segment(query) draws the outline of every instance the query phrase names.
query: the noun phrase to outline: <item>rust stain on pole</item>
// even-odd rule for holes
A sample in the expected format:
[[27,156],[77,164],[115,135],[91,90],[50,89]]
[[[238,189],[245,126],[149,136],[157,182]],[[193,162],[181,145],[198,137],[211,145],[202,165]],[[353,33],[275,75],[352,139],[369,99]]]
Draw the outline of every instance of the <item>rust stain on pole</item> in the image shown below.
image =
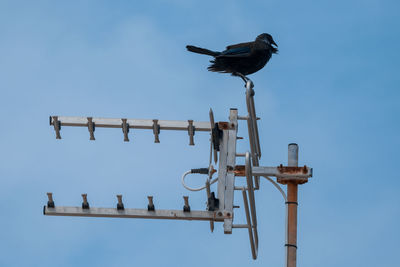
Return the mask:
[[297,240],[297,211],[298,189],[298,184],[295,182],[287,182],[287,191],[288,195],[287,199],[288,211],[288,219],[287,230],[288,234],[287,239],[287,244],[285,244],[287,251],[287,267],[296,267]]
[[234,171],[235,176],[245,176],[245,165],[236,165],[233,171]]
[[283,166],[281,163],[281,165],[277,167],[280,173],[285,174],[307,174],[308,172],[307,166],[305,164],[303,167],[291,166]]

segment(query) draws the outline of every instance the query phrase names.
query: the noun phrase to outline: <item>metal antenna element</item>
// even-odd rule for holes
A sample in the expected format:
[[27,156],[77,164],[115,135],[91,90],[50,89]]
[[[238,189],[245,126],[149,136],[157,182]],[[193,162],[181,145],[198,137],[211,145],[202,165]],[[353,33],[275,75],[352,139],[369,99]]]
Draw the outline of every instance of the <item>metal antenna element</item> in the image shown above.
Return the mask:
[[[58,116],[53,116],[53,118],[54,124],[53,122],[55,133],[56,131],[56,139],[61,139],[60,131],[61,129],[61,124],[59,120],[58,122]],[[50,118],[50,125],[51,123],[51,116]]]
[[[248,233],[252,258],[256,259],[259,253],[258,224],[256,206],[256,193],[260,188],[260,177],[264,177],[275,186],[283,196],[286,206],[285,244],[286,258],[286,267],[296,267],[297,239],[297,223],[298,185],[307,183],[312,174],[312,168],[306,166],[298,167],[298,145],[293,143],[288,145],[288,164],[276,166],[260,166],[261,155],[261,148],[258,127],[258,118],[256,112],[254,98],[255,94],[253,82],[242,74],[236,72],[235,76],[241,77],[245,83],[246,93],[246,115],[240,116],[237,109],[231,108],[229,112],[229,120],[215,122],[213,110],[209,108],[209,121],[180,120],[173,120],[113,118],[75,117],[51,116],[50,123],[54,128],[56,135],[56,139],[61,139],[60,131],[62,126],[73,127],[86,127],[90,134],[90,140],[95,140],[94,134],[95,128],[122,128],[125,143],[129,141],[128,133],[130,129],[152,131],[155,143],[160,143],[159,135],[161,131],[187,131],[189,138],[189,145],[193,146],[195,133],[206,132],[210,134],[210,149],[208,166],[201,168],[191,169],[183,173],[181,180],[183,187],[191,191],[197,191],[206,190],[207,205],[204,210],[192,210],[189,204],[189,196],[183,196],[184,203],[183,208],[175,209],[156,209],[153,200],[153,196],[148,196],[147,208],[138,209],[125,207],[121,195],[117,195],[118,202],[115,208],[90,207],[86,194],[82,194],[82,206],[73,207],[55,206],[52,193],[47,193],[48,199],[47,204],[43,209],[45,215],[54,216],[69,216],[123,218],[165,219],[172,220],[205,221],[209,222],[211,233],[216,223],[223,223],[224,234],[232,234],[235,229],[247,229]],[[239,121],[246,120],[249,146],[248,151],[237,152],[237,140],[244,138],[238,136]],[[186,178],[202,174],[204,178],[204,185],[194,188],[189,186]],[[240,206],[235,203],[235,191],[241,191],[243,202]],[[234,210],[239,208],[243,207],[245,216],[241,219],[234,216]],[[286,194],[279,184],[288,186]],[[213,166],[213,161],[218,167],[217,172]],[[211,178],[216,171],[217,177]],[[236,185],[236,181],[240,181],[240,186]]]
[[51,192],[48,192],[47,194],[48,198],[47,207],[50,208],[54,208],[55,206],[53,199],[53,196]]
[[159,120],[155,119],[153,121],[153,129],[154,139],[155,137],[154,143],[160,143],[159,137],[160,131],[160,124],[159,126],[158,121]]
[[129,132],[129,123],[128,125],[127,120],[128,119],[124,118],[120,120],[122,120],[122,129],[124,136],[124,142],[129,142],[128,134]]
[[124,205],[122,201],[122,195],[117,195],[118,202],[117,205],[117,210],[124,210]]
[[184,205],[183,210],[185,212],[190,212],[189,197],[187,196],[183,196],[184,201]]
[[155,207],[153,201],[153,196],[148,196],[148,205],[147,207],[148,211],[154,211],[155,209]]
[[189,145],[193,146],[194,144],[195,126],[194,128],[193,124],[193,120],[188,120],[188,125],[189,123],[188,130],[188,134],[190,138],[190,140]]
[[95,122],[94,124],[93,119],[92,117],[88,117],[87,120],[88,120],[87,124],[88,126],[88,130],[90,134],[90,140],[95,140],[94,134],[95,128]]
[[82,209],[88,209],[90,208],[89,204],[87,200],[87,194],[82,194],[83,201],[82,204]]

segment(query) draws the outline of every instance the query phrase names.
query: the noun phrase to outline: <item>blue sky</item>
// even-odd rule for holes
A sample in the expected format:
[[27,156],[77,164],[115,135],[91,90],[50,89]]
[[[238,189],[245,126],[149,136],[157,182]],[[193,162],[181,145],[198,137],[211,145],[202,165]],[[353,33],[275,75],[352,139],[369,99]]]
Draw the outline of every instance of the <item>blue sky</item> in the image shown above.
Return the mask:
[[[284,205],[279,193],[265,181],[256,196],[260,239],[259,260],[252,260],[246,231],[238,229],[231,235],[224,235],[221,224],[211,234],[206,222],[149,221],[145,220],[48,217],[42,216],[42,207],[46,201],[46,192],[53,192],[56,205],[81,205],[80,193],[87,193],[91,206],[113,207],[116,202],[115,194],[122,193],[126,207],[145,207],[148,195],[154,195],[156,207],[168,209],[182,208],[182,195],[189,195],[192,209],[205,209],[205,193],[188,192],[180,185],[180,176],[187,169],[206,166],[208,161],[208,134],[197,133],[195,147],[189,147],[187,134],[161,132],[161,144],[154,144],[151,132],[133,130],[130,134],[131,142],[125,143],[119,130],[97,129],[95,142],[89,140],[87,129],[62,127],[63,140],[57,140],[48,122],[48,115],[207,120],[209,107],[213,108],[217,121],[227,120],[230,107],[238,108],[240,114],[246,114],[244,88],[240,79],[206,71],[208,57],[187,53],[185,44],[193,44],[217,50],[234,43],[253,40],[259,33],[271,33],[279,46],[279,55],[275,55],[264,69],[251,76],[255,84],[257,110],[263,155],[260,164],[271,167],[287,161],[287,143],[296,142],[300,145],[300,163],[314,167],[314,176],[308,184],[300,186],[299,201],[298,266],[394,266],[397,261],[400,211],[398,162],[399,140],[399,52],[400,30],[398,1],[305,1],[297,2],[269,1],[183,1],[2,1],[0,5],[0,126],[0,206],[2,213],[0,232],[0,266],[137,266],[284,266]],[[238,142],[238,152],[248,150],[247,140]],[[242,123],[238,133],[246,137],[246,128]],[[243,213],[237,212],[236,223],[244,220]],[[238,193],[237,204],[242,204]]]

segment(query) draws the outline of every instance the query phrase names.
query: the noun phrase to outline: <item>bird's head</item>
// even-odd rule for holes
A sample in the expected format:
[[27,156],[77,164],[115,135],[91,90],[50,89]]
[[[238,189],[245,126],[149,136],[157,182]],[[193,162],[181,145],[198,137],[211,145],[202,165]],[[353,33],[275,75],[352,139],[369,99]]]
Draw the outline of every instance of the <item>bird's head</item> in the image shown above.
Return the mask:
[[266,33],[264,33],[257,36],[256,41],[260,41],[264,42],[269,46],[272,51],[272,53],[277,53],[278,51],[277,46],[278,48],[278,46],[273,39],[273,38],[270,34]]

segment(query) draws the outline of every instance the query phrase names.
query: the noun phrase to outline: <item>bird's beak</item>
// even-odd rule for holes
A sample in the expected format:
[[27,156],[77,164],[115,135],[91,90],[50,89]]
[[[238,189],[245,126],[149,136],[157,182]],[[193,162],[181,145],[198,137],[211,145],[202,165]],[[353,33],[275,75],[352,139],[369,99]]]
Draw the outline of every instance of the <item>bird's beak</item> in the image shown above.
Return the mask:
[[279,46],[272,40],[271,44],[275,45],[277,47]]

